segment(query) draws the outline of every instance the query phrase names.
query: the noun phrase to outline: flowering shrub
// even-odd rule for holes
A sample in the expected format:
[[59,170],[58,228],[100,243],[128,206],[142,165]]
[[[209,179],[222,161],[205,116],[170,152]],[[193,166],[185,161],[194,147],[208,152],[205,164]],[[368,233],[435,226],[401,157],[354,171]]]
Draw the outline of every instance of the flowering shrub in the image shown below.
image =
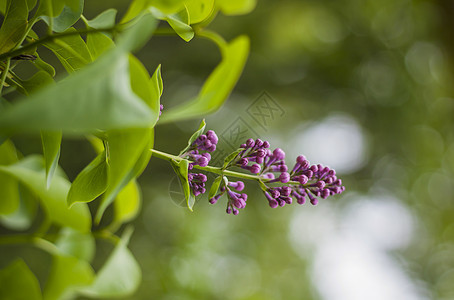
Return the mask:
[[[23,233],[0,236],[0,246],[23,244],[34,246],[52,255],[52,264],[43,290],[25,262],[19,258],[0,271],[0,296],[7,299],[70,299],[79,296],[108,299],[130,295],[137,289],[141,276],[140,267],[127,247],[133,227],[125,227],[121,236],[116,235],[119,229],[138,215],[141,200],[137,180],[152,156],[170,161],[182,184],[188,207],[192,210],[196,196],[208,193],[209,202],[215,204],[223,194],[227,194],[227,213],[236,214],[246,206],[247,196],[243,191],[244,181],[229,181],[234,178],[258,181],[271,207],[283,206],[295,199],[302,205],[307,196],[312,203],[343,191],[342,183],[329,168],[318,165],[311,165],[301,155],[290,173],[284,161],[286,155],[281,149],[269,150],[270,143],[250,139],[235,152],[226,157],[222,167],[209,166],[211,155],[216,149],[218,137],[211,129],[204,134],[204,121],[178,156],[154,150],[154,125],[202,117],[219,109],[227,98],[241,74],[249,52],[249,39],[243,35],[229,42],[216,33],[206,28],[219,11],[229,15],[247,13],[254,7],[255,1],[224,1],[184,0],[166,1],[134,0],[120,21],[116,22],[116,11],[110,8],[91,20],[83,16],[84,0],[0,0],[0,12],[5,16],[0,31],[0,223],[9,230]],[[160,65],[150,77],[146,68],[132,53],[142,47],[154,35],[176,35],[188,42],[195,37],[208,38],[220,48],[222,60],[203,85],[197,97],[166,110],[160,102],[163,89]],[[71,183],[59,165],[60,149],[62,137],[86,138],[98,153]],[[10,138],[20,134],[40,135],[43,153],[23,157]],[[105,239],[115,247],[104,264],[96,273],[91,264],[96,249],[95,239]],[[57,81],[55,68],[39,56],[43,48],[50,50],[66,70],[65,79]],[[42,22],[48,33],[39,36],[34,30],[38,22]],[[22,64],[29,72],[25,77],[15,72],[16,64]],[[114,211],[112,220],[105,220],[104,213],[110,205]],[[207,182],[207,171],[219,175],[212,184]],[[88,204],[96,199],[98,203],[93,218]],[[39,206],[42,218],[35,218]]]

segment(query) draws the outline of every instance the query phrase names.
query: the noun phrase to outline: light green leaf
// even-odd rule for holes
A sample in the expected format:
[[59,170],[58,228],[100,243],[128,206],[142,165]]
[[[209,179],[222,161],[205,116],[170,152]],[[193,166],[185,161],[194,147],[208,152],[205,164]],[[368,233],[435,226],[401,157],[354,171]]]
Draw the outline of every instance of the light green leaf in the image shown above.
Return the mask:
[[241,148],[236,150],[230,154],[224,159],[224,163],[222,168],[225,169],[226,169],[231,162],[237,157],[240,152],[244,150],[245,149]]
[[33,62],[37,68],[46,72],[52,77],[56,76],[55,75],[55,69],[51,65],[46,62],[42,60],[37,52],[36,52],[33,54],[37,57]]
[[[62,64],[65,69],[70,73],[72,73],[79,70],[89,63],[91,62],[91,58],[90,53],[87,46],[85,42],[80,35],[72,35],[66,37],[60,38],[44,44],[48,48],[54,53]],[[77,29],[71,28],[65,32],[75,32]]]
[[160,10],[165,14],[173,14],[178,12],[184,9],[185,0],[134,0],[131,4],[126,14],[122,19],[121,23],[125,23],[133,19],[152,6]]
[[37,279],[22,259],[17,259],[5,268],[0,271],[0,299],[17,300],[21,300],[25,299],[30,300],[37,300],[42,299],[39,283]]
[[87,206],[83,203],[75,204],[68,210],[66,203],[66,198],[71,184],[57,172],[48,190],[46,184],[46,177],[43,158],[41,156],[31,155],[14,164],[6,166],[0,166],[0,172],[6,175],[10,175],[26,186],[38,196],[49,218],[54,222],[60,225],[71,227],[83,232],[88,232],[91,227],[91,217]]
[[102,33],[92,33],[88,35],[87,36],[87,46],[91,55],[91,57],[93,61],[100,57],[101,55],[114,47],[115,45],[111,38]]
[[[20,201],[20,197],[17,180],[5,174],[0,174],[0,215],[5,215],[10,214],[17,210],[19,206]],[[16,150],[12,142],[8,140],[0,146],[0,165],[10,165],[15,163],[18,159]]]
[[63,32],[73,25],[80,17],[82,13],[84,4],[84,0],[47,0],[41,1],[41,3],[36,15],[42,19],[50,26],[50,18],[52,18],[53,31],[59,32]]
[[189,18],[189,14],[186,8],[185,8],[177,13],[167,15],[156,8],[151,7],[150,10],[155,17],[162,20],[166,20],[168,23],[181,38],[187,42],[189,42],[194,36],[194,32],[191,26],[189,26],[190,22]]
[[97,29],[101,29],[113,27],[115,24],[115,20],[117,12],[117,10],[112,8],[108,9],[101,13],[93,19],[88,21],[87,24],[89,27]]
[[193,24],[202,22],[209,18],[214,12],[214,5],[215,1],[213,0],[198,0],[196,1],[186,1],[185,5],[188,11],[190,18],[190,23]]
[[175,172],[180,180],[189,210],[193,212],[193,207],[195,203],[195,198],[190,189],[188,178],[188,171],[189,161],[185,159],[180,160],[182,161],[177,162],[172,160],[171,164]]
[[136,217],[140,210],[141,204],[141,194],[139,186],[136,181],[137,180],[132,180],[122,189],[116,198],[114,202],[114,222],[119,225],[127,222],[132,220]]
[[98,130],[106,130],[124,128],[151,127],[155,122],[153,114],[147,106],[132,90],[129,77],[129,67],[128,52],[143,44],[150,36],[156,25],[155,19],[150,15],[145,15],[126,31],[117,46],[104,55],[94,63],[71,75],[54,86],[46,88],[29,97],[28,101],[20,101],[10,108],[0,112],[0,133],[9,132],[35,132],[39,130],[61,130],[70,134],[92,133]]
[[194,99],[167,110],[162,116],[160,120],[160,124],[164,123],[196,118],[212,113],[219,109],[232,91],[243,70],[249,51],[249,39],[245,36],[240,36],[230,43],[223,52],[224,56],[222,61],[210,75],[204,84],[198,96]]
[[26,0],[8,0],[7,2],[6,13],[5,18],[0,29],[0,54],[6,53],[16,47],[19,42],[21,42],[26,32],[28,23],[28,6]]
[[210,199],[214,197],[216,195],[222,180],[223,176],[221,175],[217,177],[216,177],[211,186],[210,189],[208,197],[208,199]]
[[46,172],[47,188],[49,188],[53,177],[55,172],[57,168],[60,155],[60,149],[62,138],[62,132],[47,132],[41,131],[41,137],[43,150],[43,154],[45,162]]
[[81,290],[81,293],[85,296],[96,298],[105,298],[109,299],[128,296],[134,293],[138,287],[141,281],[141,271],[139,265],[127,247],[132,231],[130,230],[125,230],[125,233],[109,257],[104,265],[97,274],[96,278],[91,286]]
[[62,254],[75,257],[81,260],[89,262],[93,259],[95,252],[95,239],[91,233],[82,233],[69,227],[65,227],[60,230],[58,240],[54,243]]
[[94,272],[89,263],[76,257],[58,253],[56,253],[53,258],[52,266],[48,280],[44,290],[44,300],[69,299],[73,298],[77,291],[82,288],[91,284],[94,278]]
[[227,15],[240,15],[249,13],[254,10],[257,2],[257,0],[217,0],[216,3],[220,8],[223,13]]
[[[135,167],[143,157],[144,152],[148,154],[151,151],[148,151],[150,142],[150,128],[144,128],[142,129],[118,130],[108,132],[107,142],[109,149],[109,163],[110,167],[108,173],[108,185],[105,193],[97,212],[95,220],[99,222],[105,210],[112,202],[118,194],[132,179],[136,177]],[[150,156],[145,159],[147,164]]]
[[179,157],[180,156],[188,150],[192,145],[197,138],[202,135],[205,130],[206,124],[205,120],[204,118],[201,122],[197,131],[193,133],[189,140],[187,146],[179,153]]
[[67,197],[67,203],[69,207],[78,202],[91,202],[106,191],[108,179],[107,180],[109,170],[107,160],[106,151],[103,151],[88,165],[80,172],[72,184]]
[[13,213],[5,215],[0,215],[0,223],[4,226],[10,229],[15,230],[26,230],[31,226],[36,215],[38,204],[36,197],[26,188],[21,184],[19,184],[19,189],[20,199],[19,208],[14,211]]

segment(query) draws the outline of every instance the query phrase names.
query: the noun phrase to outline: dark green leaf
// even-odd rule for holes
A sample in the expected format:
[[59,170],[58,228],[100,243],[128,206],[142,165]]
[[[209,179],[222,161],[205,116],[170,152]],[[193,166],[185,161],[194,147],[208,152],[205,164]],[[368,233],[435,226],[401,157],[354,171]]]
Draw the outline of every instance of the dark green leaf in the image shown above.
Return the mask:
[[[6,174],[0,173],[0,215],[5,215],[10,214],[17,210],[19,206],[20,201],[20,197],[17,180]],[[0,165],[10,165],[15,163],[18,159],[16,150],[12,142],[8,140],[0,146]]]
[[107,160],[106,151],[103,151],[88,165],[80,172],[72,184],[67,197],[67,204],[70,208],[74,203],[81,202],[90,202],[106,191],[108,179],[108,169],[109,171]]
[[249,51],[249,39],[245,36],[240,36],[230,43],[223,52],[224,54],[223,60],[211,74],[203,86],[198,96],[194,99],[168,110],[162,116],[160,123],[172,122],[201,117],[214,112],[220,108],[231,92],[240,76],[246,61]]
[[89,263],[73,256],[66,255],[62,253],[56,253],[53,258],[51,271],[46,285],[44,291],[44,299],[48,300],[67,299],[73,298],[77,291],[82,288],[91,284],[94,278],[94,272]]
[[41,132],[41,137],[43,150],[43,154],[45,162],[46,172],[47,187],[49,188],[54,174],[57,168],[60,155],[60,149],[62,138],[62,132]]
[[184,159],[183,159],[178,162],[174,161],[171,161],[171,164],[181,183],[188,207],[190,211],[193,211],[193,207],[195,203],[195,198],[190,189],[188,178],[188,171],[189,161]]
[[65,255],[72,256],[85,261],[89,262],[93,259],[95,252],[95,239],[91,233],[82,233],[69,227],[65,227],[60,230],[58,239],[55,243],[60,252]]
[[83,232],[88,232],[91,227],[91,217],[87,206],[83,203],[75,204],[69,210],[66,203],[66,198],[71,184],[57,172],[48,190],[46,184],[46,177],[43,158],[37,155],[33,155],[27,157],[20,161],[14,164],[6,166],[0,166],[0,172],[4,174],[12,176],[26,186],[38,196],[49,218],[56,223],[65,226],[71,227]]
[[33,54],[37,57],[34,61],[35,66],[42,70],[46,72],[52,77],[56,76],[55,75],[55,69],[49,64],[41,59],[37,52],[36,52]]
[[26,0],[8,0],[7,5],[5,18],[0,29],[0,54],[5,53],[15,48],[22,40],[26,32],[28,23],[28,6]]
[[210,199],[212,198],[216,195],[222,180],[223,176],[221,175],[217,177],[216,178],[213,182],[210,188],[209,195],[208,194],[208,199]]
[[93,19],[88,21],[87,24],[89,27],[97,29],[103,29],[113,27],[115,24],[115,20],[117,12],[117,10],[112,8],[103,12],[97,16]]
[[188,141],[188,143],[186,147],[179,153],[179,157],[180,156],[188,150],[196,139],[200,136],[202,135],[205,130],[206,124],[205,120],[204,118],[199,126],[199,129],[195,132],[193,134]]
[[147,40],[156,26],[156,20],[151,15],[145,15],[126,31],[118,45],[92,64],[73,74],[54,86],[46,88],[29,97],[28,101],[20,101],[10,108],[0,112],[0,133],[9,132],[35,132],[39,130],[62,130],[71,134],[90,133],[99,129],[104,130],[123,128],[151,127],[156,121],[151,111],[133,91],[130,84],[128,52]]
[[132,231],[133,230],[125,230],[123,237],[98,273],[92,285],[82,290],[81,293],[86,296],[96,298],[105,298],[109,299],[128,296],[132,294],[138,287],[141,281],[141,271],[139,265],[127,247]]
[[240,152],[244,150],[244,149],[241,148],[236,150],[230,154],[224,159],[224,163],[222,168],[225,169],[226,169],[229,164],[237,157]]
[[29,79],[21,82],[21,89],[23,89],[23,92],[28,95],[37,91],[53,83],[54,83],[54,81],[50,74],[44,71],[41,70],[36,73]]
[[4,226],[13,230],[26,230],[31,226],[36,215],[37,208],[38,202],[35,196],[26,188],[21,184],[19,184],[19,189],[20,199],[19,208],[14,211],[13,213],[5,215],[0,215],[0,223]]
[[0,299],[17,300],[27,299],[28,300],[37,300],[42,299],[39,283],[36,277],[30,270],[23,260],[17,259],[5,268],[0,271]]
[[52,18],[53,31],[59,32],[63,32],[75,23],[80,17],[82,13],[84,4],[84,0],[51,0],[47,1],[42,1],[39,8],[37,12],[37,16],[41,17],[50,27],[50,18]]

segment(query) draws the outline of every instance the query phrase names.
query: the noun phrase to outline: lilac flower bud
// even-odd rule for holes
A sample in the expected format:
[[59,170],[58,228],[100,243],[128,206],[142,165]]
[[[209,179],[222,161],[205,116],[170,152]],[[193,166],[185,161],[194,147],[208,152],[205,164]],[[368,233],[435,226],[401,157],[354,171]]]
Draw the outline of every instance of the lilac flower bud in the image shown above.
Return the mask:
[[239,213],[239,211],[235,208],[233,208],[233,215],[238,215]]
[[277,201],[273,198],[270,196],[268,192],[266,192],[264,193],[269,203],[269,205],[271,208],[275,208],[279,205]]
[[221,194],[219,194],[215,196],[208,201],[212,204],[215,204],[219,199],[221,196]]
[[264,141],[262,147],[265,148],[269,148],[270,147],[270,143],[268,141]]
[[288,196],[290,195],[292,191],[291,187],[287,186],[283,186],[281,189],[280,194],[283,196]]
[[193,168],[194,163],[193,165],[193,163],[189,163],[188,168],[188,170],[192,170]]
[[323,189],[325,186],[325,182],[323,181],[318,181],[316,184],[316,185],[319,189]]
[[304,155],[301,155],[296,158],[296,162],[302,165],[306,160],[306,159]]
[[163,104],[160,104],[160,108],[159,115],[160,117],[162,115],[162,111],[164,107]]
[[321,197],[324,199],[325,199],[330,196],[330,190],[326,189],[323,189],[321,193]]
[[315,173],[316,172],[318,171],[318,167],[316,165],[312,165],[310,168],[311,171]]
[[246,149],[247,147],[247,145],[246,144],[242,144],[241,143],[240,148],[242,148]]
[[250,148],[254,147],[255,143],[253,139],[248,139],[246,142],[247,149],[248,148]]
[[271,179],[271,180],[275,178],[274,174],[272,173],[266,173],[262,175],[262,178],[267,179]]
[[333,185],[341,186],[342,184],[342,180],[341,179],[337,179],[334,183],[333,181]]
[[232,213],[232,209],[230,205],[228,206],[227,207],[226,212],[227,214],[231,214]]
[[216,149],[216,144],[215,146],[214,144],[210,146],[207,150],[207,151],[212,152],[214,152]]
[[211,159],[211,154],[209,153],[202,153],[201,155],[207,158],[209,162]]
[[271,197],[275,199],[279,197],[280,196],[280,192],[276,189],[273,189],[269,190]]
[[197,159],[197,164],[201,166],[201,167],[205,167],[207,166],[209,161],[206,157],[202,156]]
[[208,130],[210,131],[207,131],[206,135],[209,140],[210,140],[212,144],[217,144],[218,142],[218,138],[216,134],[213,130]]
[[301,185],[303,185],[307,183],[309,179],[308,178],[306,175],[299,175],[297,179]]
[[251,166],[250,169],[251,173],[256,174],[260,173],[261,169],[261,166],[259,164],[255,164]]
[[209,148],[214,144],[208,139],[206,139],[203,143],[203,145],[205,149]]
[[286,182],[290,181],[290,174],[287,172],[282,172],[279,177],[279,180],[283,183],[288,183]]
[[238,162],[239,165],[242,166],[247,166],[249,162],[247,158],[241,158]]
[[255,147],[259,148],[260,146],[261,148],[264,142],[260,139],[256,139],[255,143]]
[[265,157],[267,155],[267,151],[264,149],[258,149],[257,152],[257,156],[260,157]]
[[288,167],[286,165],[282,165],[279,167],[279,171],[282,172],[287,172],[288,171]]
[[276,148],[273,152],[273,156],[274,156],[276,160],[283,160],[285,157],[285,153],[282,149],[278,148]]
[[239,181],[235,182],[229,182],[228,185],[233,188],[237,190],[238,191],[242,191],[244,188],[244,183],[242,181]]

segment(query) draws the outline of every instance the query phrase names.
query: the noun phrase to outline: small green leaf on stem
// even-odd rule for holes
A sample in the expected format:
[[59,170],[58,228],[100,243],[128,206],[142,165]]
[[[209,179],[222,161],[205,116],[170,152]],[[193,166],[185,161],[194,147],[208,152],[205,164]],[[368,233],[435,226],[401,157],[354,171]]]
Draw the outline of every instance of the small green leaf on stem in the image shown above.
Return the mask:
[[206,125],[205,119],[204,118],[201,122],[197,131],[193,133],[189,140],[187,146],[179,153],[179,157],[180,156],[186,152],[192,145],[197,138],[202,135],[205,129]]

